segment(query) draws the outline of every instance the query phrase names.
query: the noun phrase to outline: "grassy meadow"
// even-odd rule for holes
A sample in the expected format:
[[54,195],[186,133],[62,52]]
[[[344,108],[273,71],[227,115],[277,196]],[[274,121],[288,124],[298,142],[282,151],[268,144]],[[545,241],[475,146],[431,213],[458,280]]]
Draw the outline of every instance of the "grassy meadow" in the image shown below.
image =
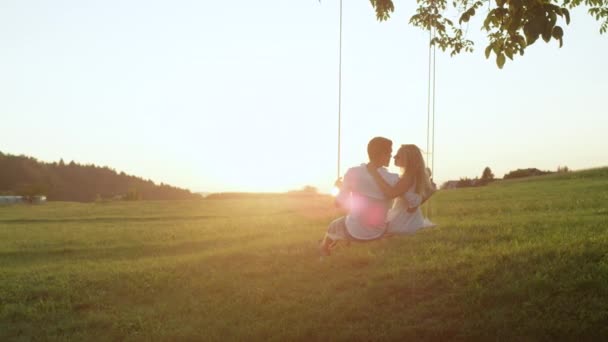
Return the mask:
[[278,340],[584,340],[608,338],[608,168],[494,183],[485,187],[437,192],[426,209],[439,226],[407,236],[395,237],[369,243],[338,247],[330,258],[319,259],[316,242],[323,236],[327,224],[339,214],[329,197],[241,199],[228,200],[115,202],[90,204],[53,202],[42,205],[0,206],[0,340]]

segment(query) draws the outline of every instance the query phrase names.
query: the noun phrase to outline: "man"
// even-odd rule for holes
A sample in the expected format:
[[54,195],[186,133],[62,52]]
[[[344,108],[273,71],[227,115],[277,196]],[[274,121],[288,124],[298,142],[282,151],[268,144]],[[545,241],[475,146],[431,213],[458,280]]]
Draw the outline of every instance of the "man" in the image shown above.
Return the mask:
[[[369,241],[382,237],[386,229],[386,215],[393,201],[386,198],[368,170],[366,163],[349,169],[345,174],[343,182],[336,182],[340,187],[340,192],[336,198],[336,204],[347,211],[347,215],[337,219],[330,223],[326,234],[320,246],[320,255],[329,255],[332,247],[339,240]],[[390,163],[392,151],[392,141],[382,137],[375,137],[369,141],[367,148],[369,159],[369,165],[378,169],[381,176],[392,186],[398,182],[399,176],[384,169]]]

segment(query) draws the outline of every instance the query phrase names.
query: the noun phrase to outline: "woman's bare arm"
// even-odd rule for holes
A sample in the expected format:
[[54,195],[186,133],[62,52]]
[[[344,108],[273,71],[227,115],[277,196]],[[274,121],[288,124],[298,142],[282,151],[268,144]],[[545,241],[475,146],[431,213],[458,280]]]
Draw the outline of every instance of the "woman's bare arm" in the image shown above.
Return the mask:
[[370,173],[373,177],[375,182],[377,183],[384,195],[390,198],[394,198],[399,196],[403,194],[408,190],[412,183],[409,177],[405,176],[400,178],[397,184],[393,187],[389,185],[374,166],[368,164],[367,168]]

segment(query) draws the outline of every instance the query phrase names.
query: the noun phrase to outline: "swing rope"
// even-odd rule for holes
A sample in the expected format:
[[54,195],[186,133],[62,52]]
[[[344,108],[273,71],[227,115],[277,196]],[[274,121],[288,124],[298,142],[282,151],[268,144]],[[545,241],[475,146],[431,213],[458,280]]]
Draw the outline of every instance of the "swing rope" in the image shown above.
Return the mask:
[[[435,155],[435,115],[436,93],[436,46],[432,43],[435,36],[435,30],[431,25],[429,17],[429,43],[428,66],[427,112],[427,130],[426,153],[426,160],[427,166],[431,171],[431,177],[434,177]],[[341,114],[342,92],[342,47],[343,25],[343,1],[339,0],[339,43],[338,78],[338,114],[337,137],[337,180],[341,175]]]
[[[432,30],[429,25],[429,43],[428,62],[429,66],[428,67],[428,76],[427,99],[427,126],[426,149],[426,158],[427,166],[429,166],[430,148],[430,131],[431,113],[430,115],[431,107],[431,76],[432,49],[430,43],[432,39]],[[430,25],[430,19],[429,22]]]
[[[433,88],[432,95],[433,93],[432,107],[433,105],[432,114],[432,142],[431,149],[432,147],[431,154],[432,158],[431,171],[431,176],[435,177],[434,176],[435,156],[435,112],[436,104],[435,100],[436,94],[436,84],[435,80],[436,74],[436,47],[433,43]],[[435,27],[433,30],[433,37],[435,33]]]
[[434,176],[435,144],[435,103],[436,87],[435,83],[436,69],[436,51],[435,46],[432,42],[434,38],[435,30],[429,24],[429,43],[428,66],[428,80],[427,103],[427,134],[426,157],[427,167],[429,167],[431,171],[431,175]]
[[[431,169],[429,177],[434,178],[435,174],[434,172],[435,160],[435,119],[436,77],[436,51],[435,44],[432,43],[435,36],[435,31],[434,27],[431,27],[431,22],[429,17],[429,47],[428,82],[427,105],[427,135],[426,158],[427,168]],[[428,202],[424,209],[426,218],[431,216],[431,202]]]
[[342,84],[342,76],[341,78],[342,70],[342,17],[343,19],[342,10],[342,0],[340,0],[339,3],[340,8],[339,9],[339,60],[338,83],[338,132],[337,155],[337,175],[336,179],[339,179],[341,175],[340,171],[341,157],[341,108],[342,90],[341,92]]

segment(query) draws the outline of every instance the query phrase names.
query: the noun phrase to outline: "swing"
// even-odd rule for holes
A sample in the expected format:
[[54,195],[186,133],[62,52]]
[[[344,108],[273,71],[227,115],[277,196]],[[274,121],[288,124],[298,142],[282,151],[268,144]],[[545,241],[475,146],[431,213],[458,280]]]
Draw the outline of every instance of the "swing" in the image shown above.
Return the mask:
[[[427,123],[426,162],[427,167],[430,171],[430,176],[431,181],[434,174],[435,129],[435,52],[435,46],[432,42],[435,36],[435,29],[429,26],[429,54],[427,103]],[[342,35],[343,19],[342,0],[339,0],[339,52],[338,75],[338,110],[337,153],[337,175],[336,179],[340,179],[341,172],[340,168],[341,160],[341,107],[342,93],[341,89],[342,85]],[[408,209],[409,212],[413,212],[431,197],[437,189],[424,197],[418,207]],[[339,190],[334,186],[332,194],[336,196]],[[431,203],[426,207],[427,210]]]

